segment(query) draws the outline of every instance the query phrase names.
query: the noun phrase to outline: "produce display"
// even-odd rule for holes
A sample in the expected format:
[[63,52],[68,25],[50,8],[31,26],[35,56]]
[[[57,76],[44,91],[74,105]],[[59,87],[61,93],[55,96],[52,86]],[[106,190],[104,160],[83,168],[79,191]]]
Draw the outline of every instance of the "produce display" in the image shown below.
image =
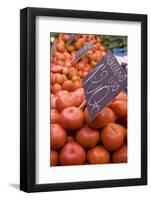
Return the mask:
[[[90,121],[85,100],[84,90],[82,86],[82,80],[96,65],[103,57],[106,53],[108,47],[103,45],[101,36],[97,35],[76,34],[71,42],[71,34],[60,33],[53,36],[54,40],[51,46],[50,73],[51,80],[50,81],[50,109],[50,166],[82,165],[89,164],[126,163],[127,161],[127,94],[122,91],[107,105],[100,112],[92,121]],[[79,60],[76,60],[76,52],[88,43],[92,43],[92,48],[85,53]]]

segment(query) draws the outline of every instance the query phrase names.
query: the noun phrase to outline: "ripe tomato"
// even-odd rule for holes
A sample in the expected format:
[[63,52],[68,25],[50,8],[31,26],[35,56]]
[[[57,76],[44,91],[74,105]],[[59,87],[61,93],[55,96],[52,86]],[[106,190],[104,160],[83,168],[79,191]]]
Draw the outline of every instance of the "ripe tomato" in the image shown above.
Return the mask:
[[72,77],[77,75],[78,73],[77,69],[73,67],[69,68],[69,70],[68,76],[71,80]]
[[58,123],[59,119],[59,112],[55,109],[51,109],[51,113],[50,111],[51,117],[50,116],[51,119],[51,124]]
[[86,155],[85,151],[83,147],[77,143],[73,141],[68,141],[61,150],[60,153],[59,157],[59,161],[61,165],[80,165],[84,164],[86,159]]
[[64,80],[63,86],[62,84],[63,89],[69,91],[73,91],[74,87],[74,85],[72,81],[70,80],[66,80],[65,82]]
[[57,74],[54,74],[55,79],[55,83],[57,83],[61,85],[62,83],[63,85],[64,80],[65,80],[63,75],[59,73],[55,73]]
[[67,67],[63,67],[62,69],[62,73],[65,75],[67,75],[69,73],[69,69]]
[[56,109],[56,103],[57,97],[53,96],[53,98],[52,96],[50,100],[51,106],[50,104],[51,109]]
[[118,150],[113,153],[112,158],[113,162],[116,163],[126,163],[127,161],[127,145],[124,144],[124,145],[119,148]]
[[89,119],[87,108],[85,110],[85,118],[88,125],[93,128],[102,128],[108,124],[108,123],[115,122],[115,120],[116,118],[114,113],[110,108],[106,107],[91,121]]
[[74,76],[70,79],[74,82],[80,81],[82,79],[77,75]]
[[64,109],[68,107],[74,106],[74,100],[70,94],[65,93],[61,95],[57,98],[56,102],[57,110],[60,112]]
[[91,149],[87,152],[87,159],[88,163],[93,164],[102,164],[109,163],[110,159],[110,153],[102,146],[97,146]]
[[59,118],[59,122],[64,128],[71,129],[71,130],[81,128],[83,124],[84,120],[84,115],[82,111],[76,107],[68,107],[70,108],[65,108],[60,114]]
[[61,148],[65,143],[67,139],[67,135],[65,130],[58,124],[51,124],[50,137],[51,149],[54,150]]
[[113,101],[110,105],[110,107],[114,112],[117,116],[119,118],[125,118],[123,117],[127,116],[127,101],[123,100],[117,100]]
[[69,92],[65,90],[60,90],[62,91],[58,91],[55,95],[57,97],[59,97],[63,95],[64,94],[69,94]]
[[58,61],[59,60],[64,61],[65,59],[65,58],[64,54],[60,53],[61,52],[56,52],[56,55],[55,55]]
[[62,88],[60,84],[56,83],[53,85],[52,84],[51,90],[52,88],[52,93],[55,94],[59,91],[63,89]]
[[96,145],[99,141],[99,136],[100,138],[99,131],[93,129],[88,127],[89,126],[85,126],[83,127],[79,130],[77,132],[75,136],[77,142],[85,148],[91,148],[95,146],[96,146]]
[[63,67],[61,65],[51,64],[51,72],[56,73],[61,73],[63,69]]
[[74,91],[80,88],[82,88],[82,84],[81,81],[75,81],[74,84],[74,90],[73,88]]
[[122,126],[118,124],[112,123],[109,124],[101,130],[101,132],[100,137],[102,142],[106,148],[110,151],[114,151],[118,149],[123,144],[125,135],[126,133],[126,129]]
[[50,153],[50,166],[57,166],[58,162],[58,160],[59,156],[57,151],[53,150],[51,150]]
[[63,53],[65,50],[64,45],[62,43],[58,42],[55,46],[57,51]]
[[71,95],[74,101],[74,105],[77,107],[79,107],[81,104],[85,99],[84,89],[82,88],[80,88],[71,93]]

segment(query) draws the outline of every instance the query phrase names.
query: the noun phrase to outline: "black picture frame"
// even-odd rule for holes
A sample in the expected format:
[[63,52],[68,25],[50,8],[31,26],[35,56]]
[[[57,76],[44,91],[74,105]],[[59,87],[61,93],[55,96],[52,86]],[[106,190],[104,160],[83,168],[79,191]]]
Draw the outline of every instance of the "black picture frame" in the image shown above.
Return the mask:
[[[147,185],[147,15],[137,14],[116,13],[106,12],[100,12],[77,10],[52,9],[44,8],[35,8],[29,7],[21,10],[20,13],[20,190],[27,192],[38,192],[49,191],[81,189],[97,188],[112,187],[131,186],[136,185]],[[49,16],[60,17],[92,19],[115,20],[137,22],[141,22],[141,91],[141,156],[141,178],[124,179],[116,180],[104,180],[96,181],[80,182],[60,183],[40,184],[36,184],[35,179],[36,164],[35,163],[35,156],[36,152],[35,147],[35,139],[36,135],[35,130],[35,110],[36,112],[35,103],[36,99],[35,90],[36,85],[35,84],[36,77],[35,73],[36,69],[35,60],[35,20],[37,16]]]

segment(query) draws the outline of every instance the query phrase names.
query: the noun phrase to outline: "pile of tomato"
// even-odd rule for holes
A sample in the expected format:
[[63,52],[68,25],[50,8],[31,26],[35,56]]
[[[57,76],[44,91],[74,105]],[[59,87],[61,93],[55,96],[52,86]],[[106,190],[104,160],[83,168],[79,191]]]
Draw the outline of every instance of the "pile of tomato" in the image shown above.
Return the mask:
[[[105,54],[106,50],[104,46],[102,45],[100,36],[94,35],[76,35],[73,42],[69,45],[70,34],[59,34],[56,38],[52,50],[51,61],[50,66],[51,72],[51,95],[50,100],[51,106],[50,115],[50,166],[95,164],[118,163],[122,163],[127,162],[127,96],[123,91],[117,96],[91,121],[89,119],[87,108],[83,103],[85,100],[84,90],[82,86],[82,80],[95,66]],[[80,60],[76,61],[75,53],[87,43],[91,43],[93,46]]]

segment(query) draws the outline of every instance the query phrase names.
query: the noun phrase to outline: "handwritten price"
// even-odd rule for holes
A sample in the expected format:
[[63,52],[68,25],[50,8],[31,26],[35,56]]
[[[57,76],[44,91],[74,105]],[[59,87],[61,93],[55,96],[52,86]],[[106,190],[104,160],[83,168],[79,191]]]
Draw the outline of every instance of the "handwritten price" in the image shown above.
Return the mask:
[[91,73],[87,75],[83,81],[83,86],[84,86],[87,103],[88,108],[90,117],[92,118],[107,104],[111,101],[113,97],[114,97],[126,86],[127,78],[126,74],[119,64],[118,63],[116,59],[110,51],[104,58],[102,62],[97,64],[97,65]]

